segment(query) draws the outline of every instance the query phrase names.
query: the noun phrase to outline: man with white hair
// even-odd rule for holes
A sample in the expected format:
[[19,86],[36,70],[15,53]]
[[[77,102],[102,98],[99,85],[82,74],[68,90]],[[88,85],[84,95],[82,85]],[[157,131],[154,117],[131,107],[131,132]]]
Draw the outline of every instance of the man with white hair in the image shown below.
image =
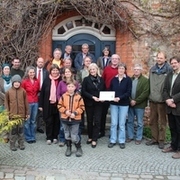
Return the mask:
[[[149,81],[146,77],[142,75],[142,66],[139,64],[135,64],[134,67],[134,74],[132,78],[132,87],[130,103],[128,114],[127,129],[127,133],[128,139],[125,141],[127,142],[131,142],[134,138],[135,140],[135,144],[137,145],[141,144],[143,132],[143,119],[145,107],[147,106],[147,102],[149,94]],[[134,122],[136,116],[137,126],[137,131],[135,137],[134,136]]]

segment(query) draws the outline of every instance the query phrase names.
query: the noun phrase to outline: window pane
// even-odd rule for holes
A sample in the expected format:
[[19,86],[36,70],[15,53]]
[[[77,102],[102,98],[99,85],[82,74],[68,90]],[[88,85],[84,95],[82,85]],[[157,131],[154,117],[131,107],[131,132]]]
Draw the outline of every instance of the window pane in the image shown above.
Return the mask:
[[102,31],[104,34],[110,34],[111,32],[110,27],[109,29],[106,25]]
[[97,24],[97,23],[93,26],[97,29],[100,29],[102,25],[101,24]]
[[85,25],[88,26],[92,26],[92,22],[88,21],[86,21]]
[[75,20],[76,27],[77,26],[82,26],[82,21],[80,20]]
[[66,22],[66,26],[68,30],[73,28],[73,24],[72,21],[67,23]]
[[58,30],[58,34],[63,34],[65,31],[64,27],[62,25]]

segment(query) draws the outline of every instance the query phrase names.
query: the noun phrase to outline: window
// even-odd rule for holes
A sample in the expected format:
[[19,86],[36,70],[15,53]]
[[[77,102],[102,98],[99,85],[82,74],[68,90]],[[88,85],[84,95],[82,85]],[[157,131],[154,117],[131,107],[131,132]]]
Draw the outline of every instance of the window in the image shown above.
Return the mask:
[[58,34],[63,34],[65,31],[64,27],[62,25],[58,30]]

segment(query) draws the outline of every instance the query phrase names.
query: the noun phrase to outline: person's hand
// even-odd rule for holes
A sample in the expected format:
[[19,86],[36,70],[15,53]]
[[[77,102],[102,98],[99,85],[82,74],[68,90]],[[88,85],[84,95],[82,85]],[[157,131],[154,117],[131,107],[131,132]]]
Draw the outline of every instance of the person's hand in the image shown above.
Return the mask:
[[174,102],[173,99],[167,99],[166,102],[167,105],[171,107],[171,106]]
[[175,103],[171,103],[169,106],[172,108],[176,108],[176,104]]
[[43,108],[41,107],[37,108],[41,111],[43,111]]
[[114,100],[114,102],[119,102],[120,100],[120,98],[119,97],[115,97]]
[[130,104],[131,106],[135,106],[136,105],[136,101],[132,100],[131,100]]
[[29,119],[30,117],[30,115],[26,115],[26,117],[25,121]]
[[93,101],[99,102],[99,98],[98,98],[94,96],[92,98],[95,100]]
[[71,113],[70,118],[73,119],[75,118],[75,114],[73,113]]
[[65,113],[69,118],[71,116],[71,112],[68,110],[67,109]]

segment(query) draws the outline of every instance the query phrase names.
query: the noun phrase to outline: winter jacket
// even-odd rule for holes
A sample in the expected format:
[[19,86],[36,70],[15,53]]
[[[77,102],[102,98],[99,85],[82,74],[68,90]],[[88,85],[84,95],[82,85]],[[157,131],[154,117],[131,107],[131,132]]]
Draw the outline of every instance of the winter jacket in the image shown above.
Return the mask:
[[149,100],[155,102],[160,103],[164,102],[162,95],[163,90],[164,86],[164,82],[166,77],[168,73],[172,71],[171,67],[170,66],[166,61],[162,68],[159,69],[157,64],[150,69],[150,73],[149,77],[150,81],[150,91]]
[[129,106],[130,102],[130,99],[132,87],[132,82],[131,78],[125,75],[121,81],[120,82],[118,76],[114,77],[111,82],[110,87],[110,91],[115,91],[115,97],[119,97],[120,99],[120,101],[118,102],[111,101],[110,104],[122,106]]
[[[137,85],[135,98],[133,100],[137,101],[136,102],[136,105],[132,107],[137,108],[145,108],[147,106],[147,102],[149,94],[149,80],[145,77],[142,75],[140,75],[138,79],[138,81]],[[134,78],[135,77],[132,77],[132,81]]]
[[28,102],[31,103],[36,103],[38,102],[38,98],[39,88],[40,90],[39,86],[40,86],[38,81],[35,77],[34,82],[33,84],[29,78],[26,78],[28,79],[24,79],[22,82],[22,85],[21,85],[25,90],[27,94]]
[[[83,113],[84,109],[84,103],[82,97],[77,93],[73,93],[75,94],[71,95],[67,92],[64,94],[63,94],[58,103],[58,108],[61,114],[61,120],[66,122],[67,121],[73,121],[71,122],[81,121],[81,114]],[[75,118],[74,119],[70,119],[66,114],[66,111],[69,110],[70,112],[75,114]]]
[[28,114],[29,116],[29,107],[27,99],[26,91],[21,87],[17,89],[13,87],[11,88],[6,92],[5,97],[5,107],[6,109],[9,113],[10,118],[13,118],[13,116],[17,116],[17,115],[25,119]]
[[172,113],[173,115],[180,116],[180,72],[176,78],[172,87],[172,92],[170,95],[171,90],[171,86],[172,80],[173,72],[170,72],[167,76],[165,80],[165,83],[163,91],[163,97],[165,102],[168,99],[173,99],[175,104],[176,104],[176,108],[172,108],[168,106],[167,105],[166,110],[168,114]]

